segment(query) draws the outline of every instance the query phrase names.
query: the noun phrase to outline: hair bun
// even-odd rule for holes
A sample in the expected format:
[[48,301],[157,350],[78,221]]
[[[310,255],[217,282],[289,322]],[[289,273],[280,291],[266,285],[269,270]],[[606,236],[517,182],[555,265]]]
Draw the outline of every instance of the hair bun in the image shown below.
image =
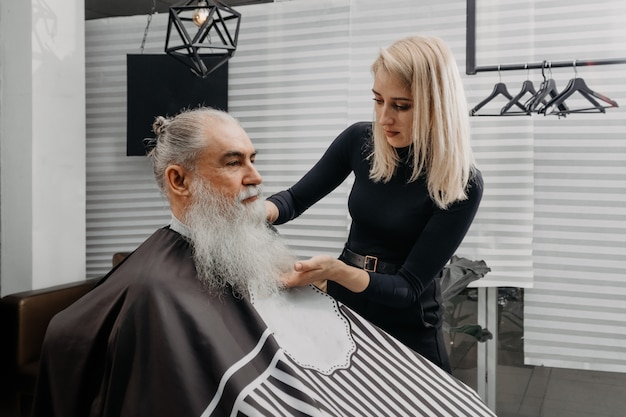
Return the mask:
[[170,120],[162,116],[157,116],[152,126],[152,130],[157,136],[158,137],[165,133],[166,129],[170,122]]

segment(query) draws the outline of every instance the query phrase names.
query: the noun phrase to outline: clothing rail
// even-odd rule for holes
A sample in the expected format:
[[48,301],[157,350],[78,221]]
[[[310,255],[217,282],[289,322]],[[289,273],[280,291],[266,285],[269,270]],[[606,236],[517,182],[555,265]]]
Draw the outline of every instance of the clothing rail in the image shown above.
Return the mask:
[[604,65],[622,64],[626,64],[626,58],[609,59],[587,60],[553,61],[546,61],[530,63],[481,66],[476,66],[476,0],[467,0],[466,17],[466,74],[470,75],[474,75],[479,72],[519,70],[534,69],[546,69],[564,67],[574,67]]
[[561,61],[545,61],[532,63],[518,64],[506,64],[474,67],[472,72],[467,72],[468,75],[472,75],[479,72],[500,71],[514,70],[537,69],[549,69],[563,67],[574,67],[606,65],[621,64],[626,64],[626,58],[620,58],[618,59],[581,60]]

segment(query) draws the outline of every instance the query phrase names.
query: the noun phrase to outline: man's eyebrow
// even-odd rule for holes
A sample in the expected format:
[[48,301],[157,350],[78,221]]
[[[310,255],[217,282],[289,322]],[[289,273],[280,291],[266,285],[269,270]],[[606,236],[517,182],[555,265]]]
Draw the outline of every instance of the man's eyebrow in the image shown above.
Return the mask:
[[[231,157],[244,158],[246,157],[246,154],[240,151],[234,150],[230,151],[226,151],[222,156],[222,159],[231,158]],[[255,151],[249,155],[251,156],[249,157],[254,157],[257,155],[257,151]]]

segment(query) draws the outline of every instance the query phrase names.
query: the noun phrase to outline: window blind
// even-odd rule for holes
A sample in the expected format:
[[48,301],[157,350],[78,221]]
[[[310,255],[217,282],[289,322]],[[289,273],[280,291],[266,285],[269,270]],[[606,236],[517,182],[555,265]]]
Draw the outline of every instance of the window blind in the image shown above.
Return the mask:
[[[485,261],[492,270],[484,279],[497,286],[525,286],[525,356],[528,364],[625,372],[626,309],[621,301],[626,294],[624,249],[626,245],[626,119],[623,115],[626,98],[623,66],[581,67],[577,72],[592,87],[623,105],[599,115],[572,115],[562,119],[543,117],[472,117],[472,144],[487,187],[478,216],[457,254]],[[240,7],[242,22],[238,51],[229,62],[229,108],[248,131],[259,152],[258,167],[264,177],[266,195],[291,186],[315,163],[335,136],[351,122],[372,119],[370,64],[380,48],[403,36],[416,33],[440,36],[449,43],[464,75],[465,43],[465,0],[418,2],[414,0],[296,0]],[[169,221],[169,208],[155,186],[148,160],[125,156],[126,95],[125,54],[139,52],[147,15],[86,21],[87,111],[87,274],[92,277],[108,271],[113,252],[132,250],[152,232]],[[560,60],[623,57],[626,5],[617,0],[529,2],[482,0],[477,4],[477,63],[481,65]],[[338,254],[350,223],[345,205],[351,179],[297,220],[279,229],[299,257],[321,253]],[[515,71],[462,76],[470,108],[489,94],[497,81],[505,81],[512,93],[528,77],[538,86],[542,80],[540,71]],[[167,16],[154,15],[146,42],[145,53],[162,52]],[[561,89],[575,73],[567,68],[550,72]]]
[[[525,207],[517,219],[506,219],[506,228],[523,219],[525,226],[532,225],[529,243],[532,265],[532,287],[525,291],[524,320],[525,364],[619,372],[626,372],[626,308],[622,301],[626,293],[626,262],[623,255],[626,251],[626,141],[626,123],[622,108],[606,110],[606,114],[571,114],[565,118],[537,115],[520,122],[517,118],[473,118],[474,135],[479,135],[477,153],[482,160],[496,148],[522,146],[526,162],[518,188],[513,182],[503,187],[514,187],[505,193],[529,194]],[[477,2],[477,65],[514,64],[528,62],[606,59],[624,57],[626,7],[622,2],[606,0],[601,2],[567,1],[540,2],[490,1]],[[572,77],[582,77],[592,89],[605,94],[622,105],[626,100],[623,65],[547,69],[544,74],[555,81],[560,91]],[[490,85],[501,80],[507,84],[512,94],[516,93],[514,86],[529,77],[538,86],[543,79],[540,71],[513,71],[504,73],[479,73],[473,82],[485,96],[491,91]],[[481,130],[493,132],[493,143],[483,148]],[[571,108],[582,107],[581,97],[574,96],[567,102]],[[505,214],[507,205],[503,200],[494,209],[500,215]],[[506,176],[495,175],[490,180],[502,181]],[[491,208],[482,206],[482,213]]]

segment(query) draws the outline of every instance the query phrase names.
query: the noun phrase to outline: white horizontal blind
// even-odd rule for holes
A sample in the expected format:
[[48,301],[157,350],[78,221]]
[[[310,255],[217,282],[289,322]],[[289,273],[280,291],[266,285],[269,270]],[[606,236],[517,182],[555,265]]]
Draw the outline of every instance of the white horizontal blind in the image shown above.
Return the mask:
[[[472,141],[478,166],[483,174],[485,185],[484,197],[473,229],[475,233],[469,237],[478,247],[476,258],[484,259],[492,271],[480,282],[501,286],[531,287],[533,282],[532,244],[533,220],[533,151],[534,141],[532,119],[523,116],[493,117],[471,117]],[[476,17],[476,60],[478,64],[498,64],[523,62],[532,59],[530,48],[519,46],[529,42],[528,37],[532,32],[532,8],[530,2],[500,1],[478,1]],[[470,110],[476,106],[492,92],[496,83],[503,82],[512,95],[517,94],[523,81],[536,74],[518,73],[503,73],[483,73],[465,77],[466,93]],[[499,96],[477,111],[479,115],[499,114],[500,109],[507,101],[503,96]],[[461,70],[465,71],[464,62]],[[535,78],[535,86],[539,85]]]
[[[622,301],[626,293],[626,260],[626,193],[626,121],[623,108],[607,110],[606,114],[572,114],[560,119],[553,116],[473,118],[474,136],[481,130],[492,131],[494,143],[487,148],[491,151],[496,147],[516,149],[523,172],[518,183],[503,184],[503,196],[510,193],[512,211],[517,211],[526,235],[530,223],[532,257],[527,257],[528,252],[518,252],[526,260],[532,259],[533,286],[525,292],[525,363],[535,365],[624,372],[626,368],[626,307]],[[598,2],[562,1],[547,2],[477,1],[477,65],[517,64],[531,62],[626,58],[624,51],[626,7],[623,2],[606,0]],[[590,87],[609,96],[622,105],[626,105],[624,65],[578,67],[578,76],[584,78]],[[531,78],[537,87],[543,79],[540,70],[479,73],[474,83],[485,82],[473,103],[477,103],[492,91],[487,79],[505,82],[514,96],[525,79]],[[553,78],[561,90],[576,74],[573,68],[556,68],[544,74]],[[575,95],[567,102],[572,108],[586,104]],[[494,210],[501,215],[507,215],[505,198]],[[516,224],[514,219],[506,218],[502,226],[509,229]],[[516,169],[507,163],[501,165],[504,170]],[[478,155],[483,161],[488,154],[479,150]],[[499,155],[494,155],[494,161],[504,162]],[[498,109],[504,103],[498,102],[494,107]]]
[[[571,115],[564,119],[545,117],[472,118],[473,147],[486,184],[485,195],[477,218],[458,254],[485,261],[493,270],[484,278],[501,285],[532,286],[526,293],[526,360],[528,364],[623,371],[626,342],[625,282],[626,202],[626,135],[624,65],[578,68],[579,75],[593,88],[613,98],[623,106],[597,115]],[[379,48],[408,33],[424,33],[442,36],[452,47],[463,73],[465,34],[465,0],[448,0],[439,2],[352,0],[322,1],[296,0],[237,8],[243,15],[239,49],[230,63],[229,108],[241,120],[259,149],[258,163],[268,194],[290,186],[312,165],[339,131],[352,121],[372,119],[369,66]],[[112,253],[135,248],[152,230],[168,222],[169,210],[155,187],[149,166],[143,158],[125,157],[125,54],[138,52],[147,17],[141,16],[87,22],[87,252],[88,276],[108,270]],[[478,65],[484,65],[557,60],[623,57],[625,5],[619,0],[529,2],[482,0],[478,4]],[[344,186],[281,231],[300,256],[338,252],[347,233],[348,221],[345,203],[349,185]],[[513,93],[528,76],[539,86],[541,72],[514,71],[463,76],[470,108],[488,95],[501,78]],[[146,46],[146,53],[162,51],[166,16],[154,17]],[[574,72],[570,69],[552,71],[561,89]]]
[[[347,87],[349,83],[349,2],[344,0],[326,0],[322,1],[293,1],[242,7],[242,26],[236,55],[229,63],[229,111],[239,118],[258,149],[257,166],[264,178],[264,189],[267,196],[291,186],[314,165],[337,134],[347,126]],[[306,257],[323,253],[338,256],[345,241],[349,224],[346,210],[347,190],[345,183],[312,207],[301,217],[278,228],[298,257]]]
[[[229,61],[229,109],[242,123],[250,135],[258,151],[257,166],[264,178],[265,194],[274,193],[291,185],[309,169],[347,122],[348,48],[348,2],[343,0],[329,1],[301,1],[238,7],[243,16],[236,56]],[[157,228],[169,222],[169,208],[156,187],[147,158],[126,156],[126,53],[139,53],[147,16],[135,16],[86,21],[87,86],[87,276],[101,275],[110,269],[112,256],[115,252],[132,250]],[[279,228],[298,256],[307,256],[322,253],[338,255],[347,235],[346,188],[344,184],[299,219]],[[160,53],[163,49],[167,15],[154,15],[145,45],[145,53]]]
[[[584,79],[589,87],[616,100],[623,107],[607,110],[605,114],[573,114],[564,119],[538,118],[535,124],[535,177],[534,252],[535,288],[527,293],[525,303],[525,354],[527,363],[571,368],[626,372],[626,195],[626,64],[578,68],[578,76]],[[626,41],[626,5],[623,1],[609,0],[594,2],[560,0],[553,2],[535,2],[535,54],[552,60],[626,58],[626,51],[623,46]],[[571,67],[553,71],[558,87],[562,89],[575,74]],[[570,100],[569,106],[580,106],[576,100]]]
[[[258,166],[263,175],[266,194],[285,189],[296,181],[312,166],[335,136],[351,122],[372,119],[370,65],[380,48],[403,36],[420,34],[441,36],[449,43],[463,72],[465,39],[465,1],[457,0],[424,3],[411,0],[397,0],[385,3],[373,0],[339,0],[329,1],[296,0],[287,2],[239,7],[242,23],[238,50],[229,63],[229,110],[243,122],[259,151]],[[156,189],[147,161],[142,157],[125,157],[126,53],[138,53],[147,16],[87,21],[88,133],[87,145],[88,201],[87,259],[89,275],[96,275],[108,270],[113,252],[131,250],[157,227],[168,222],[169,213],[166,205]],[[459,252],[461,256],[486,260],[493,267],[492,278],[520,280],[530,274],[525,255],[519,260],[519,248],[526,250],[528,238],[515,226],[508,233],[503,224],[521,211],[511,207],[506,191],[510,182],[524,182],[516,168],[506,180],[512,165],[505,157],[511,153],[511,144],[497,146],[492,129],[475,135],[475,149],[488,186],[481,211]],[[294,222],[279,227],[299,257],[321,253],[338,253],[346,237],[349,221],[346,205],[349,181]],[[164,44],[166,15],[154,15],[145,46],[145,53],[161,52]],[[526,157],[526,143],[514,146],[513,153],[524,153],[510,156],[515,160]],[[503,215],[500,210],[503,203],[509,212]],[[466,82],[471,86],[474,79],[466,76]]]
[[[158,190],[147,157],[126,157],[126,55],[139,53],[147,16],[129,17],[86,21],[86,78],[87,144],[86,148],[87,202],[86,208],[87,276],[92,277],[105,273],[110,269],[113,253],[131,251],[157,228],[167,224],[170,216],[168,206]],[[165,34],[164,16],[156,16],[151,23],[151,34]],[[150,36],[151,42],[145,49],[146,53],[163,49],[164,36]]]
[[465,2],[456,0],[443,0],[435,2],[408,0],[399,0],[384,2],[377,0],[351,0],[350,37],[350,72],[351,76],[349,88],[350,93],[349,112],[351,121],[371,120],[373,113],[372,77],[370,67],[382,47],[386,47],[400,38],[414,35],[437,36],[445,40],[451,48],[460,66],[464,65],[465,31]]

